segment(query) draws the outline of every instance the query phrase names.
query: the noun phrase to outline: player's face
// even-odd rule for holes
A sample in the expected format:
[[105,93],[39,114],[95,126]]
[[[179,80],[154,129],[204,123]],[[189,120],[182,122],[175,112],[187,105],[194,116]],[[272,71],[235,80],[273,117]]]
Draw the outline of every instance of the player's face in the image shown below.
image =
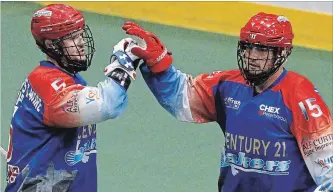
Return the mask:
[[244,54],[244,60],[246,69],[248,69],[250,73],[255,74],[260,74],[258,73],[269,71],[273,66],[273,62],[274,58],[273,51],[266,49],[262,49],[257,47],[254,47],[250,48],[246,48]]
[[83,36],[83,30],[79,30],[81,31],[78,31],[65,38],[62,43],[63,50],[64,54],[70,58],[72,60],[80,61],[84,61],[86,60],[85,47],[85,42]]

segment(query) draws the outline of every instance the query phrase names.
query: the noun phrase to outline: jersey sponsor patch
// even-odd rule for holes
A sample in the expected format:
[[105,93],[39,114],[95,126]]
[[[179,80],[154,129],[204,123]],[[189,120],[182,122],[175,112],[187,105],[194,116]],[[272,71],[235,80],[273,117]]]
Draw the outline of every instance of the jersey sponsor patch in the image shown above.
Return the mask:
[[20,170],[18,166],[14,166],[9,164],[7,166],[7,183],[14,183],[16,179],[16,177],[20,174]]
[[333,134],[330,134],[314,139],[303,138],[302,142],[301,142],[303,153],[304,151],[305,156],[309,156],[314,153],[317,152],[321,151],[328,147],[333,145]]
[[333,155],[329,157],[319,158],[315,161],[315,162],[323,168],[325,168],[329,169],[330,164],[331,165],[333,166]]
[[278,119],[282,121],[287,122],[287,119],[286,118],[281,116],[279,110],[280,112],[280,108],[279,107],[269,106],[264,104],[260,104],[259,107],[258,115],[259,113],[259,115],[263,115],[270,118]]
[[[275,175],[289,175],[289,165],[291,164],[291,160],[279,160],[276,158],[283,158],[287,157],[287,146],[286,142],[282,141],[273,141],[265,140],[239,135],[234,134],[227,132],[225,134],[225,145],[226,149],[231,150],[226,153],[222,153],[221,167],[226,167],[231,166],[231,168],[233,175],[237,174],[239,170],[246,172],[254,172],[262,174]],[[269,156],[268,153],[270,153],[274,156]],[[251,154],[252,158],[248,157]],[[253,156],[258,156],[254,159]],[[238,153],[234,152],[238,151]]]
[[76,113],[79,112],[78,95],[78,91],[74,91],[76,92],[73,92],[71,98],[68,100],[67,101],[62,107],[63,111],[72,113]]
[[96,142],[96,125],[94,124],[92,125],[84,126],[79,128],[79,133],[78,131],[76,146],[75,151],[68,151],[65,155],[64,159],[66,163],[70,166],[73,166],[79,162],[86,163],[90,160],[89,159],[90,154],[97,153]]
[[235,100],[235,99],[231,97],[228,97],[224,99],[225,107],[228,108],[229,108],[233,109],[238,110],[241,104],[241,101],[237,100]]
[[86,104],[88,104],[95,101],[100,99],[100,95],[99,95],[98,91],[94,90],[91,89],[86,97]]

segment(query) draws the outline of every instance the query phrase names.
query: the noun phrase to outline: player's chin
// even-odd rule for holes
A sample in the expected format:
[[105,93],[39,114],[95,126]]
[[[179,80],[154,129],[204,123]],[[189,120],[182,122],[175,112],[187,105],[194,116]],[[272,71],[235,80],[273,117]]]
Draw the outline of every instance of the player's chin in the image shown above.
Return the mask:
[[256,76],[257,75],[261,75],[263,72],[263,70],[247,70],[247,72],[251,75]]
[[86,56],[71,56],[70,59],[74,61],[83,62],[87,60]]

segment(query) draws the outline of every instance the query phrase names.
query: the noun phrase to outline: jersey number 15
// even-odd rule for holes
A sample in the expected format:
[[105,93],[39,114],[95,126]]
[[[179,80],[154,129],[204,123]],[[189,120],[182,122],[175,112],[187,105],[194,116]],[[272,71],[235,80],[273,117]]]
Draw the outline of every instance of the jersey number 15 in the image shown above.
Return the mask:
[[[307,106],[310,111],[317,110],[313,112],[311,112],[311,116],[316,117],[320,117],[323,113],[319,105],[315,104],[311,104],[317,100],[314,98],[308,98],[310,99],[306,99],[305,102]],[[298,105],[299,105],[306,120],[309,120],[309,117],[305,106],[303,101],[299,102]]]

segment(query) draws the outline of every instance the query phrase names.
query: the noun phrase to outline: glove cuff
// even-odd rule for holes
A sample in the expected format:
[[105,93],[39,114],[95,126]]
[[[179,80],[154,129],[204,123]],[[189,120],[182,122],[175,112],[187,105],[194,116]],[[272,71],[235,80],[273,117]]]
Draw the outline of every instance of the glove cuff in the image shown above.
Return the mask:
[[107,66],[104,71],[105,75],[111,78],[117,82],[127,90],[131,82],[131,77],[134,81],[136,77],[135,67],[133,66],[134,61],[125,53],[121,51],[116,51],[118,52],[113,53],[110,59],[110,65]]
[[173,59],[171,55],[169,55],[167,49],[165,49],[162,54],[155,59],[153,60],[149,60],[147,61],[150,71],[154,72],[152,73],[157,73],[162,72],[168,69],[172,63],[173,61]]
[[127,90],[130,85],[131,81],[131,79],[127,73],[122,70],[118,69],[115,69],[115,70],[111,72],[111,73],[107,76],[111,78],[126,89]]

